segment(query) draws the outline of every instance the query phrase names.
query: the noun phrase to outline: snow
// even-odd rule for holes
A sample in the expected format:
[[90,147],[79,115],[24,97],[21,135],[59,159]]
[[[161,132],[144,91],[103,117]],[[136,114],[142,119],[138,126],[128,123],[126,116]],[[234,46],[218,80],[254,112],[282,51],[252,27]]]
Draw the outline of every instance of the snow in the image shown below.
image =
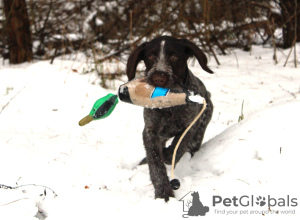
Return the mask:
[[199,95],[190,95],[192,96],[188,96],[188,99],[193,102],[202,103],[203,103],[204,98]]
[[[300,165],[299,151],[300,70],[293,67],[292,57],[286,68],[283,65],[289,50],[278,51],[279,64],[273,65],[273,49],[254,46],[251,53],[235,50],[229,55],[218,57],[222,65],[218,66],[211,57],[209,64],[216,73],[211,75],[201,70],[198,64],[191,66],[192,72],[202,79],[210,93],[215,107],[213,117],[205,135],[205,142],[199,152],[192,158],[186,153],[175,168],[175,175],[181,182],[181,188],[175,192],[175,197],[167,203],[160,199],[154,199],[154,191],[150,180],[148,166],[136,166],[145,156],[142,140],[143,120],[143,111],[141,107],[120,102],[112,114],[108,118],[80,127],[77,122],[88,113],[96,100],[110,92],[117,93],[117,89],[127,78],[115,82],[115,87],[107,90],[91,83],[95,81],[94,75],[81,73],[86,63],[56,59],[52,65],[47,61],[41,61],[12,66],[7,64],[0,66],[0,159],[1,173],[0,184],[19,188],[9,189],[0,187],[0,219],[44,219],[50,220],[71,219],[118,219],[123,218],[140,219],[165,218],[182,219],[183,211],[181,198],[191,191],[198,191],[203,204],[211,209],[204,218],[211,219],[233,217],[253,219],[263,214],[234,215],[218,214],[213,210],[242,210],[246,209],[267,210],[267,207],[238,207],[212,206],[212,196],[217,195],[230,198],[243,195],[254,196],[262,195],[280,198],[292,197],[300,199],[298,187],[300,183],[297,170]],[[282,215],[298,219],[300,211],[299,207],[283,207],[273,206],[272,210],[295,210],[295,214],[271,214],[264,216],[282,219]],[[243,102],[244,121],[238,122]],[[169,176],[171,168],[167,165]]]

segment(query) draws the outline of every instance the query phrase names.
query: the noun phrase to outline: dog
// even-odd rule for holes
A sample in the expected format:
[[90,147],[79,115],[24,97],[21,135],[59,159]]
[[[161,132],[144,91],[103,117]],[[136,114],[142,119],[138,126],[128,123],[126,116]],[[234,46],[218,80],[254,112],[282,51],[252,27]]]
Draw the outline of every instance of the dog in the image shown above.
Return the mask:
[[[203,70],[209,73],[214,73],[207,65],[207,57],[199,47],[187,39],[178,39],[168,36],[161,36],[149,42],[144,42],[132,52],[127,61],[126,72],[129,80],[135,79],[136,69],[139,62],[143,60],[146,66],[145,75],[147,83],[156,87],[170,88],[171,89],[179,85],[205,98],[207,105],[205,110],[202,115],[192,127],[183,139],[178,149],[175,160],[176,164],[180,159],[184,153],[188,152],[193,156],[196,151],[198,151],[202,143],[206,128],[211,119],[213,111],[213,105],[210,98],[211,96],[202,82],[189,69],[187,63],[188,59],[194,56],[198,61]],[[174,193],[170,186],[165,164],[171,164],[173,152],[176,145],[182,134],[201,110],[203,105],[196,103],[192,103],[184,105],[160,109],[156,108],[154,109],[144,108],[144,118],[145,126],[143,132],[143,141],[146,152],[146,157],[140,164],[148,163],[151,180],[153,184],[155,192],[155,198],[162,198],[167,202],[170,197],[174,197]],[[166,141],[173,137],[170,147],[166,147]]]

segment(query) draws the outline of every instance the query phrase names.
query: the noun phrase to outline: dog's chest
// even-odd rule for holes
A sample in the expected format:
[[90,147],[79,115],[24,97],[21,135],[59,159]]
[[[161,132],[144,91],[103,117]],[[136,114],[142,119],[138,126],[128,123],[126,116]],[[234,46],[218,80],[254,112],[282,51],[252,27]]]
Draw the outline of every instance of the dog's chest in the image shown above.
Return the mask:
[[181,108],[183,107],[168,109],[160,110],[156,110],[154,114],[151,118],[154,119],[154,116],[156,120],[153,121],[149,123],[153,126],[154,124],[154,129],[156,129],[157,133],[157,135],[163,137],[168,138],[173,137],[185,130],[185,129],[195,117],[195,112],[197,112],[197,108],[189,106],[191,107],[187,108]]

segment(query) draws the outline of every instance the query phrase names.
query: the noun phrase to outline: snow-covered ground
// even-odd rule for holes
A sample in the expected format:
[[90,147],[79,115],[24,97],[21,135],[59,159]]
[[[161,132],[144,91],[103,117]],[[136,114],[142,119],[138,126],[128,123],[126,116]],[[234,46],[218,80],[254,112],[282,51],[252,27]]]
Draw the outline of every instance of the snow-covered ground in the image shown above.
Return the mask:
[[[217,66],[211,57],[210,66],[216,73],[212,75],[203,72],[197,63],[189,68],[205,83],[211,93],[215,108],[213,118],[208,128],[203,146],[192,159],[186,153],[175,169],[175,175],[181,182],[181,188],[175,192],[176,198],[172,199],[166,204],[163,200],[155,199],[147,165],[136,166],[145,155],[141,134],[143,127],[142,108],[121,102],[108,118],[93,122],[83,127],[78,126],[78,121],[87,114],[95,101],[109,92],[116,93],[119,85],[125,82],[126,78],[111,85],[111,89],[107,90],[91,83],[96,80],[92,74],[80,74],[86,66],[85,62],[55,59],[53,66],[47,60],[13,66],[6,64],[0,66],[0,185],[0,219],[27,220],[47,217],[47,220],[74,219],[142,219],[163,218],[182,219],[192,198],[190,192],[197,191],[204,206],[209,206],[209,211],[205,217],[189,217],[196,219],[246,218],[269,217],[281,219],[288,217],[300,218],[300,180],[298,175],[300,148],[299,136],[300,108],[300,70],[293,67],[292,57],[287,67],[283,67],[288,50],[278,52],[279,64],[274,65],[272,58],[274,50],[255,46],[251,53],[236,50],[227,56],[218,56],[221,65]],[[267,203],[263,206],[256,205],[258,196]],[[243,101],[244,120],[238,123]],[[3,185],[19,188],[6,189]],[[300,45],[297,46],[299,58]]]

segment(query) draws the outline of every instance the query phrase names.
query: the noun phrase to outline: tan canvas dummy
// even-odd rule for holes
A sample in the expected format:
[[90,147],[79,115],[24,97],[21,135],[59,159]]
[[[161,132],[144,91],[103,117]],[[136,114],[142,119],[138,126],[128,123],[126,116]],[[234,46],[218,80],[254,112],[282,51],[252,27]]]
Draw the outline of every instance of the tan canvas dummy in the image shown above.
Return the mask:
[[167,88],[153,87],[155,86],[150,85],[146,82],[145,78],[139,78],[131,81],[120,86],[119,91],[119,96],[120,100],[126,102],[141,106],[147,108],[164,108],[181,105],[187,104],[188,102],[192,102],[203,103],[203,98],[198,95],[193,95],[193,93],[179,86],[176,88],[169,89]]

